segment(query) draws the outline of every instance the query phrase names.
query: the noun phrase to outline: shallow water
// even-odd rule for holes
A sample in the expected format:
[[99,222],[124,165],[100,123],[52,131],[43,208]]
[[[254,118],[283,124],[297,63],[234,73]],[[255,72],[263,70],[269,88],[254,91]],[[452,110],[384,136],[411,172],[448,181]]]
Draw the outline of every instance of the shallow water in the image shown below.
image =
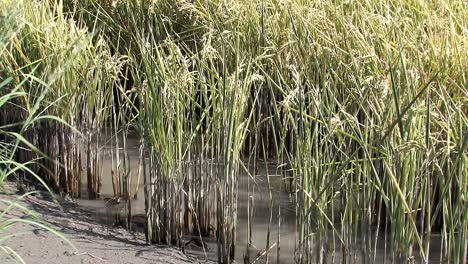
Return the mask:
[[[294,194],[287,193],[276,165],[258,161],[257,165],[258,169],[253,179],[245,173],[239,174],[236,250],[235,259],[237,263],[266,263],[268,258],[268,263],[295,263],[296,256],[294,251],[297,238],[295,224],[296,206]],[[75,199],[79,205],[94,212],[96,220],[103,224],[112,225],[116,222],[116,215],[123,215],[125,203],[117,203],[108,199],[113,197],[111,172],[112,168],[112,162],[110,152],[111,146],[103,143],[102,150],[102,180],[101,195],[105,199],[93,200],[86,199],[86,178],[82,183],[82,199]],[[391,254],[385,242],[385,238],[381,236],[377,239],[377,244],[375,250],[370,257],[359,250],[352,250],[345,262],[339,240],[332,230],[327,230],[328,237],[326,263],[391,263]],[[127,137],[127,151],[129,159],[129,167],[133,177],[132,191],[138,187],[137,198],[131,201],[132,215],[136,215],[135,222],[130,228],[143,232],[144,208],[143,178],[137,186],[136,181],[139,164],[139,146],[137,137]],[[202,258],[206,257],[215,261],[217,257],[215,238],[202,238],[206,244],[206,253],[201,246],[187,247],[187,251]],[[249,198],[253,205],[251,220],[251,243],[248,248],[248,204]],[[431,252],[437,252],[440,248],[440,235],[436,234],[432,236],[435,243],[431,243]],[[434,253],[431,257],[429,263],[439,263],[439,253]],[[268,186],[267,169],[271,188],[271,200]],[[267,247],[267,236],[269,232],[269,242]],[[413,262],[417,260],[406,260],[405,262]],[[313,245],[310,250],[317,250]],[[372,248],[376,242],[372,240]],[[278,244],[280,249],[278,258]],[[248,262],[245,261],[248,254]]]

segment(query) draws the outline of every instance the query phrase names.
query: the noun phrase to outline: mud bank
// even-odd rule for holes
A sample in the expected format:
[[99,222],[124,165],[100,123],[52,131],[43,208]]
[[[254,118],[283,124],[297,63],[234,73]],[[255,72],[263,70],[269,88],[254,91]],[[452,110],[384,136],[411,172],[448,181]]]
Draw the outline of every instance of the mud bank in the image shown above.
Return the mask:
[[[93,219],[93,214],[72,201],[61,199],[58,203],[53,201],[48,193],[41,193],[22,199],[21,204],[33,212],[47,225],[56,230],[68,239],[75,248],[68,243],[51,232],[39,227],[20,222],[0,233],[0,246],[7,246],[15,250],[23,259],[27,263],[127,263],[208,263],[196,256],[189,256],[174,248],[170,247],[151,245],[146,244],[144,234],[137,232],[132,232],[120,227],[100,224]],[[6,183],[0,190],[0,213],[10,206],[8,201],[18,201],[20,194],[15,193],[16,189],[12,183]],[[23,210],[14,209],[7,212],[0,220],[1,224],[10,219],[17,219],[26,220],[31,219],[31,215]],[[3,250],[0,250],[0,263],[17,263],[17,260]],[[15,235],[5,240],[2,239],[10,235]]]

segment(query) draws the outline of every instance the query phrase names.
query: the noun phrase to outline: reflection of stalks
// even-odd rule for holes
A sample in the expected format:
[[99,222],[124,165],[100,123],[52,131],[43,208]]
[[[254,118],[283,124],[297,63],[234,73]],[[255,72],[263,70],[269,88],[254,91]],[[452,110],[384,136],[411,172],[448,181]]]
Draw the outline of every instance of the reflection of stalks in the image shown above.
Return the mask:
[[[253,127],[254,133],[250,134],[250,137],[248,149],[250,150],[248,169],[246,171],[252,168],[253,174],[250,178],[250,172],[246,172],[249,174],[248,181],[248,203],[247,208],[248,226],[248,230],[246,247],[246,251],[244,257],[244,263],[250,263],[250,248],[253,246],[252,241],[252,220],[255,210],[255,187],[257,186],[256,177],[258,174],[258,170],[257,163],[259,159],[258,154],[259,156],[258,149],[259,141],[258,137],[259,133],[259,121],[255,119],[260,116],[260,110],[261,109],[257,108],[258,112],[256,112],[253,118]],[[249,165],[252,161],[252,167]],[[252,177],[252,183],[250,182]]]
[[142,153],[141,143],[140,142],[139,153],[138,166],[137,175],[136,184],[133,196],[133,197],[131,198],[136,199],[138,198],[138,194],[141,178],[141,177],[143,173],[143,168],[144,164],[143,159],[145,158],[144,153]]
[[281,263],[280,262],[280,248],[281,230],[281,202],[279,202],[278,205],[278,228],[277,245],[277,264]]
[[[112,118],[113,122],[112,121],[113,129],[113,137],[115,137],[115,150],[115,152],[113,147],[112,149],[113,140],[111,140],[111,153],[112,169],[111,173],[113,186],[113,190],[114,196],[120,196],[122,195],[121,191],[120,170],[120,166],[121,162],[120,155],[119,132],[118,127],[119,127],[118,123],[118,119],[119,119],[116,112],[116,107],[113,107],[113,114]],[[114,152],[115,154],[115,161],[114,158]]]
[[253,207],[253,202],[254,198],[250,193],[250,176],[248,179],[248,198],[247,203],[248,201],[247,208],[247,240],[244,258],[244,263],[249,263],[250,257],[250,246],[252,242],[252,226],[251,221],[252,223]]
[[[282,200],[278,199],[278,216],[277,214],[278,220],[278,231],[277,240],[277,264],[281,263],[280,262],[281,236],[281,201]],[[278,175],[278,173],[283,178],[284,176],[283,171],[283,167],[278,168],[278,166],[276,166],[276,169],[275,174]],[[282,184],[280,184],[279,192],[284,191],[283,189],[284,185]],[[282,151],[279,151],[280,155],[279,160],[282,160],[283,156]],[[279,168],[279,172],[278,170]]]
[[264,158],[265,170],[266,172],[267,184],[269,199],[269,205],[270,215],[268,223],[267,232],[266,237],[267,235],[266,242],[266,248],[265,252],[266,258],[266,263],[269,263],[269,248],[270,240],[271,226],[273,215],[273,202],[272,189],[271,185],[269,172],[268,165],[266,150],[264,142],[262,137],[262,143],[261,141],[262,146],[262,150]]
[[[128,126],[124,122],[123,143],[123,155],[124,153],[123,162],[124,160],[123,167],[124,176],[125,181],[124,182],[124,186],[125,190],[124,195],[127,201],[127,229],[131,223],[131,200],[132,196],[131,191],[131,176],[129,160],[128,156],[127,143],[128,130]],[[122,118],[125,120],[125,117]]]

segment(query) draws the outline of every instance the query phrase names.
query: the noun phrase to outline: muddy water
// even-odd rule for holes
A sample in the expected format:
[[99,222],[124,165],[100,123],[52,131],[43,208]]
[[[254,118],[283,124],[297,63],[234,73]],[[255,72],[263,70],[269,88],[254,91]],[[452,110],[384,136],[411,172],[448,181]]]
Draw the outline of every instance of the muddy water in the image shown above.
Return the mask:
[[[102,166],[101,170],[102,180],[102,184],[100,188],[101,200],[89,200],[87,194],[87,184],[86,177],[82,178],[81,188],[82,198],[75,201],[79,204],[94,211],[96,215],[97,220],[107,224],[113,224],[115,221],[115,214],[120,213],[123,208],[123,202],[117,204],[117,201],[112,199],[114,196],[112,181],[112,174],[117,173],[115,170],[117,162],[115,158],[115,146],[110,145],[108,140],[103,139],[100,143],[101,145],[101,158]],[[144,197],[143,180],[142,178],[138,179],[139,163],[139,139],[135,136],[129,136],[127,139],[127,144],[128,166],[130,173],[132,195],[136,194],[136,199],[131,201],[132,209],[132,214],[144,214]],[[120,154],[120,159],[123,160],[124,153],[121,146]],[[122,141],[120,141],[119,145],[122,146]],[[122,160],[119,165],[123,166]]]
[[[294,196],[283,191],[283,182],[275,170],[276,166],[268,164],[268,169],[271,193],[271,202],[265,163],[257,162],[257,174],[250,177],[245,173],[240,173],[238,189],[238,216],[236,240],[236,261],[242,264],[248,255],[250,262],[265,263],[267,255],[270,262],[289,263],[294,263],[295,231],[295,209]],[[101,156],[102,160],[102,180],[101,193],[102,199],[96,200],[87,200],[87,182],[84,176],[81,188],[83,198],[75,200],[79,205],[94,212],[96,220],[104,224],[113,225],[116,220],[116,215],[123,215],[126,211],[124,202],[117,203],[113,198],[112,177],[112,171],[115,166],[115,160],[113,165],[111,152],[113,147],[102,140]],[[144,214],[144,205],[143,178],[137,185],[137,177],[139,166],[139,145],[137,137],[129,136],[127,140],[127,149],[130,172],[132,176],[132,190],[137,193],[137,198],[131,201],[132,215],[140,216]],[[216,260],[216,246],[214,238],[202,238],[206,243],[206,253],[202,247],[192,247],[192,251],[201,251],[197,253],[202,257],[206,255],[209,259]],[[248,203],[249,199],[252,215],[250,220],[251,238],[249,241],[248,222]],[[138,231],[144,231],[141,223],[135,223],[131,227]],[[280,244],[279,260],[277,254],[277,244]],[[267,247],[267,235],[270,230],[269,242]],[[119,154],[123,159],[123,151]],[[282,214],[278,220],[278,212]]]
[[[253,178],[244,173],[239,176],[238,197],[238,207],[236,257],[238,261],[248,258],[250,263],[257,260],[257,263],[265,262],[268,256],[269,262],[276,263],[294,263],[295,233],[295,199],[294,194],[290,194],[284,191],[284,183],[281,176],[275,165],[266,165],[262,162],[257,163],[258,170],[256,174]],[[249,230],[248,226],[249,220],[248,214],[249,206],[252,213],[250,221],[251,223],[251,239],[249,240]],[[278,259],[278,244],[280,250]]]
[[[238,189],[238,210],[235,259],[237,263],[295,263],[297,257],[294,251],[297,238],[295,224],[296,206],[294,194],[287,193],[276,165],[272,164],[267,165],[263,162],[257,161],[257,173],[251,177],[244,173],[240,173]],[[94,212],[97,221],[109,225],[115,224],[117,214],[123,217],[126,212],[125,202],[119,202],[111,199],[113,195],[112,182],[112,173],[111,145],[102,143],[102,180],[101,195],[104,199],[96,200],[86,199],[86,180],[82,184],[82,198],[75,200],[78,204]],[[132,215],[136,216],[130,228],[136,231],[144,232],[144,205],[143,178],[137,183],[139,164],[139,146],[137,137],[127,137],[127,149],[130,172],[132,176],[132,192],[137,194],[137,198],[131,201]],[[376,245],[372,244],[375,251],[369,261],[368,257],[358,250],[346,257],[346,263],[383,263],[391,261],[389,250],[385,242],[385,237],[378,237]],[[326,263],[343,263],[342,249],[338,237],[329,229],[328,234],[329,239]],[[216,261],[217,249],[214,238],[202,238],[206,244],[205,251],[199,246],[188,245],[186,250],[202,259],[206,257],[211,260]],[[440,235],[435,234],[431,246],[433,252],[437,252],[440,247]],[[438,253],[433,253],[429,263],[439,263]],[[252,213],[250,220],[248,212],[249,208]],[[313,245],[310,250],[317,250]]]

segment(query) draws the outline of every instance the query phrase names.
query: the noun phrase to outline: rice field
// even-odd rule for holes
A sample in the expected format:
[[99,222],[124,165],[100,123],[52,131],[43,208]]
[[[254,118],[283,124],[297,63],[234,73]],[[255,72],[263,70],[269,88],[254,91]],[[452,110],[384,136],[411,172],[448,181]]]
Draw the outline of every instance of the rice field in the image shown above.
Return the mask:
[[[1,0],[0,11],[0,170],[16,176],[19,188],[35,184],[47,184],[53,191],[93,200],[103,199],[103,189],[111,188],[113,199],[125,201],[124,225],[131,226],[134,200],[143,207],[147,243],[173,245],[184,249],[190,236],[215,241],[214,260],[220,263],[235,263],[240,251],[245,263],[285,263],[280,256],[286,254],[291,263],[466,263],[468,247],[468,84],[468,4],[461,0],[420,1],[416,0],[375,1],[231,0],[97,0],[65,1]],[[265,194],[263,249],[256,248],[253,229],[259,191]],[[285,222],[293,231],[293,251],[282,252],[281,230]],[[293,204],[286,213],[279,197],[288,197]],[[237,247],[242,232],[242,246]]]

